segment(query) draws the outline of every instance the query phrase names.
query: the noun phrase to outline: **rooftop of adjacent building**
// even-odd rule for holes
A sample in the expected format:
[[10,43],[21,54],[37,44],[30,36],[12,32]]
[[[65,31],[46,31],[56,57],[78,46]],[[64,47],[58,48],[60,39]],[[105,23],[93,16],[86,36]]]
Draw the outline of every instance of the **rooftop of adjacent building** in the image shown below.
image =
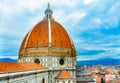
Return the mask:
[[68,71],[64,70],[63,70],[56,76],[57,80],[59,77],[59,79],[66,78],[73,78],[73,77]]
[[15,72],[19,71],[32,70],[38,70],[39,68],[39,70],[48,68],[39,64],[34,63],[22,62],[0,62],[0,72]]
[[93,78],[76,78],[76,81],[79,82],[94,82],[97,81]]
[[93,74],[90,72],[77,72],[77,75],[80,76],[88,76]]
[[[46,67],[36,63],[20,62],[0,62],[0,73],[14,72],[26,71],[35,70],[44,70],[48,68]],[[65,70],[62,70],[56,77],[56,79],[70,79],[74,77],[67,71]]]

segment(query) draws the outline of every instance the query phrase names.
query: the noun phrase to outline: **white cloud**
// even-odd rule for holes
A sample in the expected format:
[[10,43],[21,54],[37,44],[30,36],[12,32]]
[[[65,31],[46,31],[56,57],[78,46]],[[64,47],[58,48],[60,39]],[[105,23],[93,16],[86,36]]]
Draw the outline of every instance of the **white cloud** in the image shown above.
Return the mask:
[[55,5],[57,7],[67,7],[72,8],[76,6],[78,3],[79,5],[79,0],[60,0],[62,1],[56,0],[51,0],[51,4]]
[[[77,56],[77,61],[88,60],[94,60],[98,58],[87,56],[87,57],[83,55],[79,55],[81,56]],[[88,57],[89,57],[89,58],[88,59]]]
[[[57,11],[55,15],[56,19],[57,19],[61,22],[66,24],[70,24],[68,23],[70,22],[75,25],[76,25],[76,22],[77,24],[80,20],[84,19],[84,18],[87,14],[87,12],[75,12],[75,11],[69,14],[67,14],[63,11],[58,11],[58,13]],[[61,18],[61,19],[60,20],[60,18]]]
[[84,0],[84,4],[87,5],[88,5],[95,1],[96,0]]
[[102,53],[97,54],[93,56],[91,54],[92,57],[89,56],[91,55],[78,55],[78,56],[81,60],[84,59],[93,59],[93,57],[96,58],[102,58],[106,57],[113,58],[118,58],[118,54],[120,54],[119,51],[120,53],[120,43],[119,45],[120,39],[119,41],[120,36],[118,35],[119,36],[115,35],[112,35],[108,36],[104,36],[103,38],[92,40],[94,42],[91,42],[91,40],[83,38],[80,38],[80,40],[76,40],[75,43],[77,43],[77,48],[79,53],[81,49],[90,50],[88,51],[93,50],[104,50],[104,52]]
[[69,14],[66,19],[68,20],[66,21],[70,21],[70,20],[74,22],[75,23],[79,21],[84,18],[87,14],[86,12],[74,12],[70,14]]
[[[28,0],[30,1],[24,0],[14,0],[10,1],[8,0],[4,0],[2,4],[3,5],[4,15],[10,17],[12,15],[13,16],[17,14],[22,14],[24,12],[28,11],[33,12],[40,11],[42,8],[42,10],[46,8],[47,6],[47,4],[49,0]],[[51,6],[54,6],[55,4],[56,8],[59,7],[65,7],[66,8],[67,7],[72,8],[76,6],[76,3],[77,5],[79,1],[75,1],[67,0],[66,1],[62,0],[61,1],[55,0],[51,0]]]
[[93,18],[93,22],[98,25],[102,24],[102,20],[99,18]]
[[3,13],[2,17],[5,19],[6,18],[13,18],[14,16],[21,15],[27,12],[29,12],[34,13],[34,12],[42,10],[44,6],[46,6],[45,9],[47,6],[47,1],[49,0],[28,0],[30,1],[24,0],[14,0],[10,1],[8,0],[4,0],[2,4]]

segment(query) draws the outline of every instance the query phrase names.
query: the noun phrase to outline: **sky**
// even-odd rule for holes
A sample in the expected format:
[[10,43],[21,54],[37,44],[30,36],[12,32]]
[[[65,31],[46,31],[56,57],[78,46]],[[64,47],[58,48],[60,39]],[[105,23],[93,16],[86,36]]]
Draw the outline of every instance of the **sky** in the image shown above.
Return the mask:
[[44,12],[47,7],[47,5],[48,1],[50,1],[50,5],[53,12],[53,16],[55,20],[61,24],[62,24],[69,34],[74,42],[76,48],[77,54],[77,60],[86,60],[102,58],[120,58],[120,8],[120,0],[5,0],[0,0],[0,58],[10,58],[17,59],[18,57],[19,48],[24,37],[30,29],[34,27],[36,24],[42,20],[44,16]]

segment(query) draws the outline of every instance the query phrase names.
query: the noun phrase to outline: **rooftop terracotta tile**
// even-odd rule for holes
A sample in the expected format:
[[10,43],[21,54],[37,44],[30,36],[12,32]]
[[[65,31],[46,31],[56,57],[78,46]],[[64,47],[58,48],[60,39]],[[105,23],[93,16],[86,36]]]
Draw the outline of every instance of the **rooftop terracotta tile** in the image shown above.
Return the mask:
[[31,70],[43,69],[47,68],[46,67],[39,64],[34,63],[22,62],[0,62],[0,72],[13,72],[18,71]]
[[[33,29],[31,29],[23,40],[22,44],[21,45],[20,50],[24,49],[25,48],[35,48],[36,46],[41,47],[47,47],[48,45],[48,40],[49,42],[48,37],[48,21],[46,20],[44,20],[42,21],[36,25]],[[60,47],[71,48],[72,46],[71,41],[68,34],[64,28],[60,24],[53,20],[50,20],[51,26],[51,32],[52,40],[51,38],[52,42],[52,46],[55,47]]]
[[73,78],[73,77],[70,73],[65,70],[63,70],[55,77],[58,78]]

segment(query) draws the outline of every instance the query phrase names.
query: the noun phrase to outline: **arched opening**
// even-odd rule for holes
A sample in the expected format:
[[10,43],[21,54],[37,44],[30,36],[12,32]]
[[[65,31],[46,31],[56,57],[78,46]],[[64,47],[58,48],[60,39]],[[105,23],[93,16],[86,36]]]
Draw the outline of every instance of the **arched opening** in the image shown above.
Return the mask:
[[68,83],[71,83],[71,80],[69,80]]
[[64,59],[60,59],[59,62],[60,65],[64,65]]
[[40,63],[40,61],[37,57],[34,62],[38,64]]
[[58,81],[57,79],[56,83],[60,83],[59,79]]
[[65,83],[64,79],[62,82],[63,83]]
[[42,79],[42,83],[45,83],[45,79]]

